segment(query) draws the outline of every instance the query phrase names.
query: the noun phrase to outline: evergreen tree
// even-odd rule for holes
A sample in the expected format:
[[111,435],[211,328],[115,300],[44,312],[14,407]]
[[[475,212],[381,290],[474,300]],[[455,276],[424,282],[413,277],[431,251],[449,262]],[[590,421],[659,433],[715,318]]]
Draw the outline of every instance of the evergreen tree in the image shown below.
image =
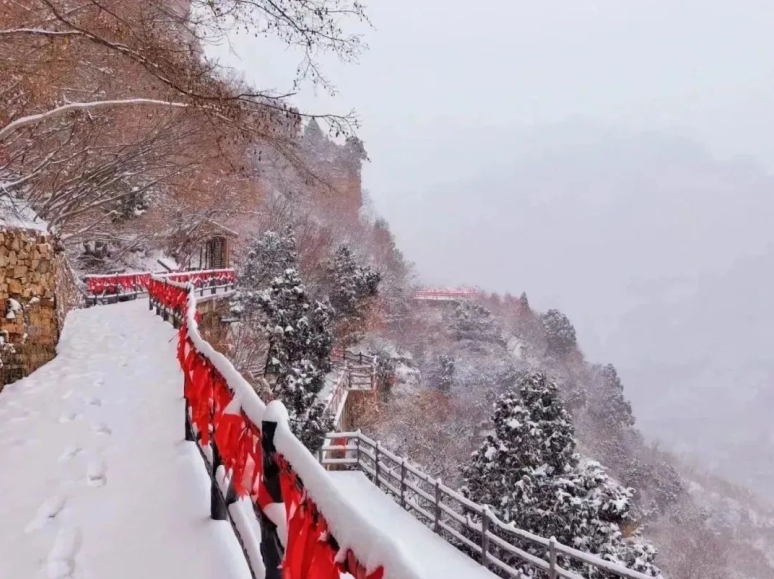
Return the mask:
[[[518,527],[545,537],[554,536],[562,543],[597,554],[609,560],[625,564],[639,571],[656,576],[659,571],[652,565],[656,549],[636,537],[624,538],[621,526],[632,524],[632,490],[622,487],[610,479],[598,463],[592,461],[582,462],[577,454],[573,425],[559,398],[556,386],[538,371],[522,376],[517,391],[509,391],[499,398],[493,418],[494,431],[488,435],[480,449],[474,453],[471,464],[463,469],[465,484],[463,491],[471,500],[488,505],[499,518]],[[585,577],[596,579],[605,576],[578,562],[560,561]],[[520,545],[537,556],[544,557],[544,549],[532,543]],[[509,562],[514,566],[522,564],[517,558]]]
[[376,296],[381,278],[380,274],[367,266],[360,266],[355,260],[349,247],[342,245],[338,249],[328,264],[327,269],[329,278],[330,300],[334,310],[334,319],[337,323],[337,334],[345,344],[357,342],[361,337],[362,327],[366,318],[366,308],[368,299]]
[[310,450],[315,451],[321,447],[326,433],[332,428],[332,419],[325,411],[323,403],[317,398],[324,385],[325,375],[331,370],[330,353],[332,346],[332,333],[330,329],[331,308],[328,304],[317,301],[311,303],[295,269],[289,269],[272,281],[270,288],[259,295],[259,302],[266,319],[265,326],[269,339],[269,348],[266,365],[266,375],[272,377],[274,394],[287,406],[291,429]]
[[463,301],[455,308],[451,324],[451,328],[457,340],[467,340],[502,344],[502,329],[496,322],[490,310],[474,302],[468,301]]
[[612,431],[611,434],[620,435],[621,431],[634,425],[634,419],[631,405],[624,395],[624,388],[621,380],[613,364],[608,364],[603,367],[594,367],[600,381],[589,405],[589,414],[599,425]]
[[453,356],[443,354],[438,357],[437,369],[435,379],[435,386],[441,391],[445,393],[449,393],[454,383],[455,363]]
[[233,310],[249,314],[260,309],[260,293],[267,288],[274,278],[282,275],[286,270],[298,267],[298,256],[295,237],[292,227],[288,226],[281,232],[268,230],[255,240],[246,257],[238,277],[238,284],[233,301]]
[[550,309],[542,318],[543,326],[548,344],[548,352],[554,355],[562,356],[567,354],[571,351],[576,348],[577,344],[576,332],[572,324],[565,314],[555,309]]

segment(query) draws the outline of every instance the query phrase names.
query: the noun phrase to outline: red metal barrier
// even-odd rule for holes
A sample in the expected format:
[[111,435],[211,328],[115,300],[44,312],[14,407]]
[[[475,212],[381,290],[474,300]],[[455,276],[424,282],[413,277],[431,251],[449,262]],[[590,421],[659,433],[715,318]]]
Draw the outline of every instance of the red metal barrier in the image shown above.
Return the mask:
[[[276,424],[263,422],[259,427],[244,410],[244,394],[238,398],[228,379],[212,360],[213,352],[201,352],[212,348],[198,334],[196,326],[189,328],[191,319],[199,320],[195,310],[195,298],[191,286],[153,276],[149,281],[148,288],[151,301],[168,310],[181,313],[177,355],[184,377],[184,395],[186,402],[186,431],[202,445],[211,445],[214,471],[221,464],[229,475],[234,493],[240,497],[248,496],[255,507],[272,521],[268,506],[284,502],[287,534],[284,556],[278,558],[283,579],[339,579],[345,572],[357,579],[383,579],[384,567],[378,567],[369,574],[350,549],[337,562],[338,544],[328,530],[328,522],[306,491],[302,482],[288,462],[275,450],[273,440]],[[306,451],[311,462],[315,458]],[[265,528],[263,533],[276,532]]]
[[471,288],[455,288],[451,289],[437,288],[424,288],[416,291],[414,294],[414,300],[442,300],[455,300],[472,299],[482,294],[479,290]]
[[174,315],[177,319],[182,321],[185,316],[187,305],[188,295],[188,291],[185,285],[175,282],[170,283],[167,279],[154,276],[151,276],[147,285],[148,294],[151,301],[165,308]]
[[184,272],[172,273],[165,276],[168,280],[179,282],[190,282],[196,287],[209,287],[236,283],[236,275],[234,269],[222,269],[220,270],[208,270]]
[[[84,278],[87,288],[87,293],[91,296],[98,296],[147,291],[153,274],[149,272],[127,273],[106,275],[89,275]],[[176,282],[192,282],[196,288],[235,284],[236,276],[234,269],[220,269],[218,270],[202,270],[170,273],[157,276]]]
[[88,293],[95,296],[100,295],[107,295],[145,291],[151,275],[150,272],[133,273],[109,275],[90,275],[85,278]]

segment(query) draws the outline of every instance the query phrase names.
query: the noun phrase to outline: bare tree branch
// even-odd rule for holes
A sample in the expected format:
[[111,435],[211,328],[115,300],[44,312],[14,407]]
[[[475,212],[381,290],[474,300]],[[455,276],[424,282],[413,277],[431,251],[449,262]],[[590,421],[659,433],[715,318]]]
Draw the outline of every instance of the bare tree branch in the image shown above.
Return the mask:
[[71,111],[126,106],[157,106],[182,108],[189,107],[189,104],[177,102],[171,102],[153,99],[141,98],[133,98],[129,99],[124,99],[71,103],[57,107],[46,112],[27,116],[19,118],[9,123],[0,130],[0,141],[4,140],[5,137],[15,131],[26,126],[34,124],[59,116]]

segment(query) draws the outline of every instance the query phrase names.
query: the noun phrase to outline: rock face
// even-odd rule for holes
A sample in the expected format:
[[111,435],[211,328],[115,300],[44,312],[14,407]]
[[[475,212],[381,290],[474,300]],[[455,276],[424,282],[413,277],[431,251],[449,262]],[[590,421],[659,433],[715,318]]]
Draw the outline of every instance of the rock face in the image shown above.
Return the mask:
[[66,313],[71,309],[80,305],[80,293],[75,279],[62,253],[55,252],[50,234],[36,230],[0,226],[0,390],[6,384],[27,375],[54,357],[55,348]]

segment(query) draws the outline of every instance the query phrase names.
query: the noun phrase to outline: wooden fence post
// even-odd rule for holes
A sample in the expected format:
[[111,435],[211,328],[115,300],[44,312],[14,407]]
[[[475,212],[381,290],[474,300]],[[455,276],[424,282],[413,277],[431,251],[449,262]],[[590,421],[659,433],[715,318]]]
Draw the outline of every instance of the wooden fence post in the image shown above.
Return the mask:
[[433,530],[438,534],[440,530],[439,522],[440,516],[440,503],[441,499],[440,494],[440,479],[436,479],[435,484],[435,496],[434,525]]
[[549,561],[550,565],[549,570],[549,579],[557,579],[557,554],[556,545],[557,541],[555,537],[551,536],[549,540]]
[[400,506],[405,508],[405,488],[406,468],[405,459],[401,458],[400,484]]
[[488,507],[484,506],[482,513],[481,526],[481,564],[486,566],[488,561],[488,542],[489,514]]
[[379,461],[380,455],[380,444],[381,443],[377,442],[375,448],[375,483],[378,489],[380,486],[380,482],[379,478],[380,470],[380,465]]

